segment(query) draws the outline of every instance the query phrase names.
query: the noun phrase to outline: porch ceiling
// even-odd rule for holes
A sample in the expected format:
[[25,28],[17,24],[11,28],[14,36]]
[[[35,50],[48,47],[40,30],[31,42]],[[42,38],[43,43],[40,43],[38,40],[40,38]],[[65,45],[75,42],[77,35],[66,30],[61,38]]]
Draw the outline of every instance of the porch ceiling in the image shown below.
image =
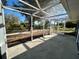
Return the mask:
[[61,0],[62,3],[65,8],[71,19],[69,20],[74,21],[75,21],[79,20],[79,0]]

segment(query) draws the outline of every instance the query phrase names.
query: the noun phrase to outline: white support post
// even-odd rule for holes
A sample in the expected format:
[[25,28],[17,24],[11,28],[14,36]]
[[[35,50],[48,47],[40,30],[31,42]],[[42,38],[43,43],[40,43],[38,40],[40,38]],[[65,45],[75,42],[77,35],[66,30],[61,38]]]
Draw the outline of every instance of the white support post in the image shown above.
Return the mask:
[[64,32],[66,28],[65,29],[66,25],[66,21],[64,21]]
[[45,34],[45,20],[43,18],[43,38]]
[[59,21],[56,23],[58,23],[57,30],[58,33],[59,31]]
[[52,29],[52,33],[54,33],[54,22],[53,20]]
[[50,26],[50,31],[49,32],[51,36],[51,20],[49,20],[50,23],[49,28]]
[[54,28],[56,34],[57,29],[56,31],[56,20],[54,23]]
[[53,32],[55,32],[55,22],[54,20],[53,28]]
[[30,32],[31,36],[31,41],[33,41],[33,16],[31,14],[31,34]]

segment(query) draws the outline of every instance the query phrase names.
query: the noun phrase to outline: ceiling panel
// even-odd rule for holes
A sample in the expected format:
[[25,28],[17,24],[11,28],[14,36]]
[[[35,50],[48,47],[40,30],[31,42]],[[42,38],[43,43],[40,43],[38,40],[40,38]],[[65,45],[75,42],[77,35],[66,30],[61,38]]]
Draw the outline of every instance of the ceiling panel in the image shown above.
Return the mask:
[[65,8],[71,19],[71,21],[75,21],[79,20],[79,0],[61,0],[62,3]]

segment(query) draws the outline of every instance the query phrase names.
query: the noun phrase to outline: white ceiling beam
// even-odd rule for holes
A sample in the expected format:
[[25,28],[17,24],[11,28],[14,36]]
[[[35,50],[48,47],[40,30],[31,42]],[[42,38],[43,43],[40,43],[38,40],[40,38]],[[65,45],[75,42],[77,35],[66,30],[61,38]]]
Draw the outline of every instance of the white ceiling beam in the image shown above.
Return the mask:
[[43,13],[48,15],[50,14],[46,12],[42,10],[43,11],[37,11],[34,13],[32,14],[34,15],[40,13],[38,12],[43,12]]
[[69,15],[67,13],[63,13],[63,14],[54,15],[54,16],[42,17],[43,18],[49,18],[61,16],[65,15]]
[[[30,15],[31,17],[32,14],[24,12],[14,9],[4,6],[2,7],[6,9],[7,9],[18,12],[28,15]],[[40,16],[34,15],[32,16],[36,17],[41,18]]]
[[42,17],[35,15],[32,16],[39,18],[43,18]]
[[48,15],[50,14],[45,11],[41,11],[47,15]]
[[[19,0],[21,2],[37,10],[38,10],[37,13],[34,13],[33,15],[37,14],[37,13],[39,13],[39,11],[41,8],[40,4],[39,4],[38,0],[35,0],[39,8],[36,7],[28,3],[21,0]],[[44,10],[41,10],[42,12],[46,14],[49,15],[49,13],[45,12]],[[40,9],[39,8],[40,8]]]
[[44,13],[45,14],[49,15],[49,13],[48,13],[43,10],[42,9],[38,0],[35,0],[35,3],[36,1],[38,8],[39,6],[40,11]]
[[52,7],[52,3],[51,5],[47,6],[41,10],[45,10],[51,7]]
[[32,15],[30,13],[26,13],[15,9],[7,7],[8,6],[3,6],[3,8],[7,9],[18,12],[23,13],[28,15]]
[[35,2],[36,2],[38,7],[39,7],[40,10],[35,12],[34,14],[33,12],[33,15],[37,14],[41,11],[41,7],[38,1],[39,0],[35,0]]
[[34,8],[34,9],[38,10],[40,9],[28,3],[21,0],[18,0],[21,2],[29,6],[30,7]]
[[25,8],[19,7],[13,7],[7,6],[7,7],[15,9],[26,10],[31,11],[35,11],[37,10]]
[[38,0],[35,0],[35,2],[36,2],[38,7],[39,7],[40,10],[41,8],[40,4]]
[[37,11],[33,13],[33,15],[37,14],[41,11]]
[[[45,10],[51,7],[53,7],[61,3],[60,1],[59,3],[57,3],[54,5],[52,5],[52,4],[42,9],[43,10]],[[37,14],[41,11],[37,11],[33,14]]]
[[[59,2],[60,3],[56,3],[56,4],[52,6],[53,5],[50,5],[42,9],[43,11],[50,8],[51,7],[53,7],[61,3]],[[46,13],[48,15],[50,14],[46,12],[43,13]]]

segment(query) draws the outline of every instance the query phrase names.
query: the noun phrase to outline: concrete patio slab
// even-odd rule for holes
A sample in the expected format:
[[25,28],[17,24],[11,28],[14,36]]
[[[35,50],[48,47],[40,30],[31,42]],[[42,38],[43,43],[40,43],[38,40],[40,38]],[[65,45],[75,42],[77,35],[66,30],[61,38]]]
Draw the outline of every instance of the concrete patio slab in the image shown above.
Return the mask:
[[28,42],[17,45],[12,47],[8,48],[8,53],[9,59],[78,59],[79,57],[77,54],[76,42],[75,41],[76,38],[72,36],[66,35],[60,35],[52,33],[54,34],[50,35],[46,35],[45,37],[41,37],[36,39],[32,41],[28,41]]

